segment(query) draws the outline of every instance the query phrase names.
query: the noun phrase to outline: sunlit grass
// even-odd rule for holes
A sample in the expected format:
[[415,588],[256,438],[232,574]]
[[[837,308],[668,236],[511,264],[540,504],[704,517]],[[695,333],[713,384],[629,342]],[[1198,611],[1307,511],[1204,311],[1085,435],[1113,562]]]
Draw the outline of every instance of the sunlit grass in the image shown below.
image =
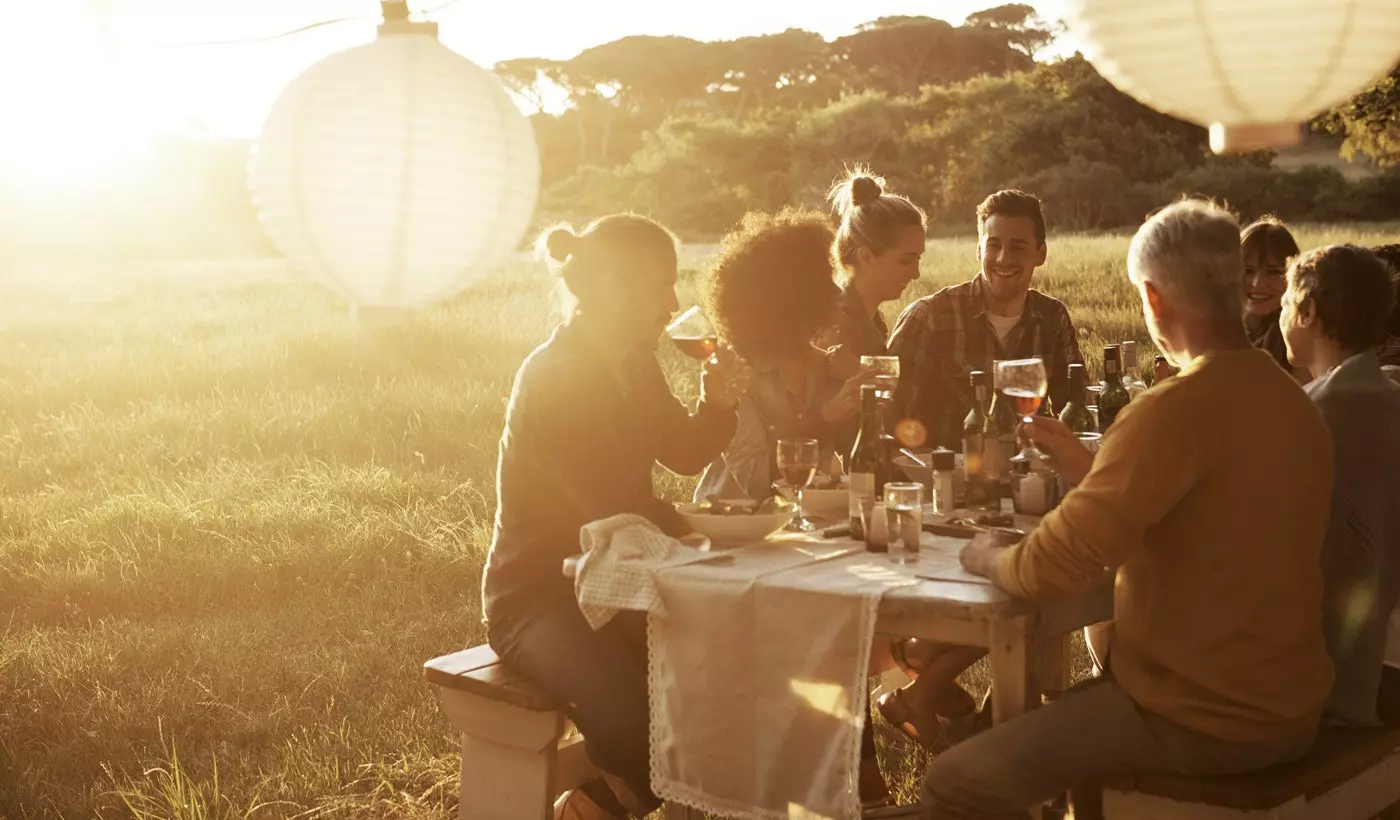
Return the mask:
[[[0,271],[0,601],[0,816],[8,818],[446,817],[455,805],[457,742],[418,670],[425,658],[482,641],[478,585],[493,513],[495,444],[513,371],[553,324],[554,284],[536,264],[516,263],[457,300],[405,321],[351,322],[341,304],[270,263],[253,261],[176,268]],[[1072,305],[1087,353],[1109,340],[1145,337],[1121,263],[1125,240],[1111,237],[1057,240],[1040,285]],[[970,276],[976,267],[970,240],[934,241],[914,297]],[[886,767],[898,793],[911,798],[920,760],[887,734]],[[689,362],[664,349],[662,359],[680,394],[693,400],[696,385]],[[664,475],[660,486],[675,498],[688,491],[689,481]],[[708,248],[689,248],[683,264],[700,269]],[[683,301],[694,299],[692,273],[683,279]]]

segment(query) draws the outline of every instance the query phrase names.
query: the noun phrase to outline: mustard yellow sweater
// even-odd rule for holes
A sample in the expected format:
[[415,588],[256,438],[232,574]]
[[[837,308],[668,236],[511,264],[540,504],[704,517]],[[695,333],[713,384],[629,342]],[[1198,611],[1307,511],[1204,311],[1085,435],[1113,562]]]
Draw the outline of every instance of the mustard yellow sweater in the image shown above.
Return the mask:
[[1025,540],[1002,555],[997,566],[998,583],[1018,597],[1044,599],[1083,591],[1101,578],[1105,567],[1115,569],[1115,636],[1109,659],[1111,673],[1140,706],[1188,728],[1228,742],[1280,740],[1318,720],[1334,676],[1322,631],[1322,577],[1318,561],[1329,514],[1333,454],[1323,418],[1301,388],[1263,352],[1239,349],[1205,356],[1129,404],[1110,428],[1088,476]]

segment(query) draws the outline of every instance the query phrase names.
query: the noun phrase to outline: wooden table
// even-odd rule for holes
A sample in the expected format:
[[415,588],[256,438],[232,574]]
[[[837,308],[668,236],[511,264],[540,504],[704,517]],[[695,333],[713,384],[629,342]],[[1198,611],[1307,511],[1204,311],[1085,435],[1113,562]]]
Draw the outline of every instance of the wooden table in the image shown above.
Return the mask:
[[1108,581],[1087,595],[1053,604],[1038,604],[1016,599],[991,585],[941,581],[921,580],[917,585],[891,590],[882,598],[878,613],[877,629],[880,633],[983,648],[988,650],[993,689],[992,704],[994,721],[998,723],[1015,717],[1037,705],[1040,693],[1036,681],[1047,687],[1063,690],[1069,685],[1069,637],[1077,629],[1113,618],[1112,584]]

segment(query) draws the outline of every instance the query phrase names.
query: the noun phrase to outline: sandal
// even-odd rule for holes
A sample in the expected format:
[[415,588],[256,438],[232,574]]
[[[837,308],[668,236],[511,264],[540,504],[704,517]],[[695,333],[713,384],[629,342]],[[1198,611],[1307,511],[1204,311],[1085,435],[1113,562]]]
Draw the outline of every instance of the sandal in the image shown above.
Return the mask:
[[877,707],[884,718],[891,724],[930,753],[935,754],[945,750],[951,746],[939,716],[935,714],[924,714],[916,710],[906,697],[902,689],[888,692],[877,701]]

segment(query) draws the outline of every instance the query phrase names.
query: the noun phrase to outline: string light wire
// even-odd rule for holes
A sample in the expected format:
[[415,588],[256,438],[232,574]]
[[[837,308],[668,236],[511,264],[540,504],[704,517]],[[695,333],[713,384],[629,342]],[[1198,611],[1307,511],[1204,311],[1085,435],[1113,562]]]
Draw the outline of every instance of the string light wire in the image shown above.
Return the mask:
[[[290,37],[324,27],[355,22],[378,22],[381,18],[376,15],[357,15],[318,22],[270,35],[226,40],[157,44],[152,47],[164,49],[178,49],[253,44],[273,41]],[[463,0],[448,0],[431,8],[410,12],[421,18],[430,18],[449,8],[458,4]]]

